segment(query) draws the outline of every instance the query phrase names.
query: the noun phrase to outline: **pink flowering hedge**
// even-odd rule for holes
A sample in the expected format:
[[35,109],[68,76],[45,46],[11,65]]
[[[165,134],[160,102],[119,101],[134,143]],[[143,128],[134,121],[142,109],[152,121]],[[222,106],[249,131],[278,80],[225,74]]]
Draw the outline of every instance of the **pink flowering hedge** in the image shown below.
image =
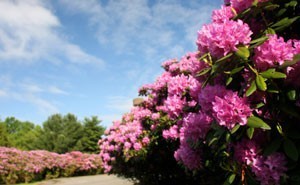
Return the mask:
[[113,126],[106,131],[106,136],[99,141],[103,166],[106,172],[118,174],[138,180],[142,184],[243,184],[256,185],[300,184],[300,167],[299,163],[300,141],[300,34],[300,2],[291,0],[227,0],[223,6],[212,13],[212,22],[203,26],[198,32],[196,43],[199,50],[188,53],[179,60],[173,58],[163,63],[164,73],[160,75],[154,83],[145,85],[139,91],[140,95],[144,96],[144,102],[123,116],[122,120],[114,122]]
[[96,154],[86,154],[76,151],[64,154],[59,154],[42,150],[23,151],[13,148],[0,147],[0,184],[4,183],[7,184],[13,184],[21,182],[29,182],[38,180],[54,178],[61,177],[66,177],[78,175],[82,175],[97,174],[102,172],[101,163],[101,158]]

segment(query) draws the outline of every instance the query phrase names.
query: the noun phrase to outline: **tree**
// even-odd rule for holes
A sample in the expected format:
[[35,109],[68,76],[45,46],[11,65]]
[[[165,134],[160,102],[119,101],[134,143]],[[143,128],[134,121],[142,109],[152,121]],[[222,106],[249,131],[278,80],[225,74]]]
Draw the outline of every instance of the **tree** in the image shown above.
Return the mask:
[[77,143],[82,137],[82,125],[77,119],[75,115],[69,113],[69,114],[63,116],[59,114],[55,114],[49,117],[43,124],[43,129],[42,134],[40,137],[41,141],[41,145],[40,146],[49,151],[51,151],[59,153],[65,153],[74,150]]
[[1,122],[0,125],[0,146],[6,146],[6,147],[10,146],[9,140],[8,137],[8,133],[6,127],[6,125],[5,124]]
[[99,139],[101,138],[101,135],[103,135],[105,129],[103,126],[99,125],[102,122],[95,116],[90,117],[92,118],[85,118],[83,124],[83,135],[82,137],[77,144],[78,148],[81,147],[81,151],[89,153],[99,153],[99,148],[97,144]]

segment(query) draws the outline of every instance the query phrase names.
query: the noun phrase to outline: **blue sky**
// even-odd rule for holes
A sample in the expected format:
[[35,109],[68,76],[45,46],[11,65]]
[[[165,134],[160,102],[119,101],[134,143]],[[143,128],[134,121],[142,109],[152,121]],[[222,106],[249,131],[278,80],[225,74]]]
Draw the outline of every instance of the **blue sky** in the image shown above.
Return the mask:
[[220,7],[222,0],[117,0],[0,0],[0,116],[2,120],[8,116],[13,116],[21,120],[28,120],[40,125],[49,115],[56,113],[73,113],[80,119],[94,115],[100,118],[104,126],[109,126],[113,120],[119,120],[124,112],[128,112],[132,106],[132,99],[138,96],[138,88],[144,84],[153,82],[162,71],[160,65],[165,59],[180,58],[187,52],[196,50],[196,44],[197,32],[203,24],[209,22],[212,10]]

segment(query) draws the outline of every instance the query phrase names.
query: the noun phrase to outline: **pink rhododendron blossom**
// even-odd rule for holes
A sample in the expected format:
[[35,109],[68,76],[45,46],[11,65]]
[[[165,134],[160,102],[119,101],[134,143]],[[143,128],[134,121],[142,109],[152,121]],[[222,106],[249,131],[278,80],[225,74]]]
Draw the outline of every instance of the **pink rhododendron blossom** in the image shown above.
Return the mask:
[[149,137],[145,137],[142,139],[142,143],[147,145],[151,142],[150,141]]
[[214,118],[218,121],[218,124],[227,127],[228,129],[232,129],[237,123],[241,125],[246,125],[247,123],[247,119],[251,114],[252,111],[244,98],[240,98],[236,92],[231,91],[227,91],[227,93],[223,96],[225,97],[215,97],[215,101],[211,103],[213,104],[213,106],[212,111],[213,109],[213,114]]
[[214,10],[212,14],[212,18],[213,22],[218,23],[225,23],[223,22],[228,21],[235,16],[233,11],[231,7],[229,6],[222,6],[221,9],[215,10]]
[[241,142],[237,143],[234,147],[234,156],[239,162],[244,163],[248,165],[251,165],[256,159],[259,151],[259,147],[255,141],[256,140],[252,140],[244,139]]
[[200,139],[204,139],[206,135],[210,128],[211,124],[211,122],[214,120],[209,116],[204,113],[200,112],[198,113],[190,113],[186,116],[183,119],[183,126],[180,130],[180,136],[181,140],[185,140],[186,139],[195,142]]
[[203,61],[199,61],[198,57],[199,53],[197,52],[191,52],[189,53],[188,53],[183,57],[181,59],[178,65],[179,65],[179,67],[180,71],[186,73],[184,72],[189,73],[193,76],[194,76],[201,70],[209,66],[204,62]]
[[198,49],[202,55],[203,54],[209,52],[215,57],[222,57],[226,55],[231,52],[236,51],[238,45],[246,45],[250,44],[252,32],[247,24],[240,20],[236,21],[231,20],[223,23],[213,23],[205,25],[203,27],[198,33],[198,37],[197,41]]
[[175,139],[179,138],[179,131],[178,131],[179,129],[177,125],[175,125],[171,126],[168,130],[164,130],[163,133],[163,137],[166,139]]
[[209,85],[202,89],[198,95],[198,99],[199,105],[200,105],[202,110],[208,113],[210,113],[212,110],[212,102],[215,101],[215,97],[223,97],[225,94],[227,90],[226,90],[225,86],[218,85],[212,86]]
[[189,169],[192,170],[194,170],[202,168],[201,153],[201,152],[194,150],[187,145],[189,144],[181,144],[179,149],[175,151],[174,156],[176,160],[180,162]]
[[139,151],[142,147],[143,146],[139,143],[134,143],[133,148],[134,146],[134,150]]
[[255,49],[255,53],[254,60],[257,68],[262,71],[272,67],[276,67],[282,65],[285,61],[286,60],[292,60],[295,52],[295,49],[293,48],[292,41],[285,42],[283,38],[276,35],[268,35],[269,39]]
[[174,118],[177,117],[183,112],[183,108],[186,104],[186,100],[176,95],[172,96],[168,96],[168,97],[164,102],[164,106],[160,108],[163,111],[167,113],[170,117],[170,118]]
[[253,162],[252,168],[251,168],[255,175],[262,185],[280,185],[280,178],[284,175],[287,170],[286,164],[288,164],[284,155],[280,153],[274,153],[266,157],[260,156],[259,156],[257,160]]
[[[287,76],[286,81],[286,83],[293,85],[295,87],[299,88],[300,86],[300,61],[297,61],[297,63],[291,66],[287,67],[286,72]],[[300,54],[300,41],[298,40],[293,40],[294,52],[295,55]]]
[[[233,8],[238,12],[240,12],[252,6],[252,5],[254,1],[255,0],[230,0],[230,3]],[[258,0],[258,2],[266,2],[270,0],[268,0]]]

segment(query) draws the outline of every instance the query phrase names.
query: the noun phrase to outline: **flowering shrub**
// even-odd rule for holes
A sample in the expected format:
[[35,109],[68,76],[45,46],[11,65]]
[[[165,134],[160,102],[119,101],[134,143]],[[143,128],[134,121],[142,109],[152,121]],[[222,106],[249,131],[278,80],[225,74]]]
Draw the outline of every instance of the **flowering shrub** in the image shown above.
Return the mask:
[[286,0],[227,0],[220,10],[215,10],[212,15],[212,23],[203,26],[198,33],[197,43],[198,51],[189,53],[180,60],[174,59],[166,61],[162,65],[165,71],[153,84],[144,85],[139,92],[144,97],[144,102],[132,109],[131,113],[124,115],[121,121],[115,122],[112,128],[108,129],[105,137],[99,141],[105,172],[115,173],[136,179],[142,184],[243,184],[255,185],[300,184],[300,166],[298,161],[300,149],[299,135],[300,131],[299,121],[300,117],[300,80],[300,43],[300,5],[298,1]]
[[0,147],[0,183],[3,182],[7,184],[14,184],[17,182],[29,182],[35,180],[54,178],[61,176],[67,177],[76,175],[91,174],[96,174],[101,172],[101,160],[99,156],[95,154],[86,154],[76,151],[64,154],[59,154],[42,150],[23,151],[13,148]]

